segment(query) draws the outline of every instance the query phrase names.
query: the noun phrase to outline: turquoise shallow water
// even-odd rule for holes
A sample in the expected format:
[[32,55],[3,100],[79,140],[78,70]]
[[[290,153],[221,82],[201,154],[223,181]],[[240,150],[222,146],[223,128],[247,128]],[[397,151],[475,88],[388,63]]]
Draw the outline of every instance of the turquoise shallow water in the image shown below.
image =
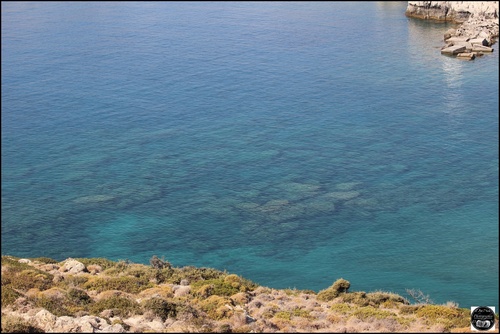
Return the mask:
[[2,2],[2,253],[30,257],[104,257],[147,263],[152,255],[163,256],[176,266],[191,265],[213,267],[238,273],[260,284],[278,288],[323,289],[342,276],[350,281],[353,290],[389,290],[407,296],[404,289],[420,289],[438,303],[455,300],[462,307],[497,304],[498,296],[498,51],[469,63],[439,55],[443,34],[450,26],[405,18],[405,3],[241,2],[10,3]]

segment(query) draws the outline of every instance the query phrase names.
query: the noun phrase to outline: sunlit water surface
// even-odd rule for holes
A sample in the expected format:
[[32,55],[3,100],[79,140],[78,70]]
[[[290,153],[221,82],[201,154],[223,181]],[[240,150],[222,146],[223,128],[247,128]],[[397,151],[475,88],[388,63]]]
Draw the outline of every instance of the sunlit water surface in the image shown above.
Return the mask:
[[455,300],[462,307],[497,304],[498,291],[498,52],[467,62],[440,55],[443,33],[451,26],[405,18],[406,3],[272,2],[2,2],[2,254],[30,257],[46,256],[61,260],[70,257],[103,257],[147,263],[152,255],[163,256],[175,266],[194,265],[228,270],[270,287],[321,290],[340,277],[350,280],[353,291],[391,291],[407,296],[405,289],[420,289],[438,303]]

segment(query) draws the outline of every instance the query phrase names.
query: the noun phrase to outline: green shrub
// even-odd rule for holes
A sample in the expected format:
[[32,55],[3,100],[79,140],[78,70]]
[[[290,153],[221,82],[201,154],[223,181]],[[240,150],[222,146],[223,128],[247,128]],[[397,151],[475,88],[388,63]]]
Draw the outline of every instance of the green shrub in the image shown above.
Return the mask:
[[98,315],[103,311],[109,309],[113,310],[114,314],[121,317],[125,317],[133,315],[142,313],[140,305],[135,301],[129,298],[124,297],[120,296],[113,296],[97,301],[89,306],[88,309],[91,314]]
[[14,290],[9,286],[3,286],[2,284],[1,295],[1,306],[4,307],[13,303],[17,298],[21,296],[18,292]]
[[225,275],[223,272],[212,268],[199,268],[191,266],[186,266],[181,268],[172,268],[172,272],[169,272],[168,278],[168,282],[175,284],[180,284],[181,280],[186,279],[192,283],[197,281],[215,279],[219,278]]
[[134,267],[126,270],[126,274],[137,278],[145,278],[149,280],[155,277],[154,271],[149,268],[145,267],[142,268],[138,267]]
[[5,284],[9,284],[13,289],[17,289],[26,291],[32,288],[36,288],[40,290],[46,290],[52,286],[53,275],[31,267],[27,269],[17,272],[7,271],[2,274],[2,287]]
[[73,315],[73,314],[72,310],[69,310],[67,306],[70,306],[63,303],[65,302],[58,299],[56,299],[48,298],[44,296],[40,296],[33,299],[34,302],[37,307],[40,307],[45,309],[55,315],[59,317],[60,316],[69,316]]
[[279,306],[273,303],[268,303],[263,307],[263,311],[261,315],[263,317],[261,318],[266,318],[268,319],[273,317],[279,312],[280,308]]
[[468,311],[465,314],[462,309],[452,308],[446,306],[436,305],[423,305],[422,307],[418,308],[415,314],[420,317],[423,317],[431,319],[444,318],[452,318],[461,317],[467,315]]
[[83,286],[85,289],[94,290],[98,292],[102,292],[108,290],[118,290],[129,293],[135,294],[145,289],[153,287],[153,284],[149,282],[148,278],[140,278],[129,276],[123,276],[121,277],[93,277],[86,282]]
[[93,301],[92,300],[88,294],[83,290],[75,288],[70,288],[67,293],[68,299],[72,302],[77,305],[84,305],[89,304]]
[[378,309],[371,306],[367,306],[365,307],[361,307],[357,309],[353,312],[353,316],[354,316],[362,320],[367,320],[371,318],[380,319],[384,319],[390,317],[394,317],[397,315],[394,313],[389,311],[383,310]]
[[82,288],[87,281],[89,280],[89,276],[85,275],[66,275],[64,279],[65,280],[63,280],[57,284],[57,286],[69,288],[73,288],[78,287]]
[[6,315],[1,317],[1,332],[4,333],[44,333],[44,331],[40,328],[27,321],[22,318],[13,316]]
[[401,304],[408,305],[409,301],[397,294],[393,293],[390,293],[378,291],[377,292],[373,292],[369,293],[366,294],[367,299],[369,300],[371,305],[380,305],[384,303],[390,302],[394,304]]
[[177,310],[176,311],[177,305],[166,300],[162,298],[154,298],[148,299],[143,302],[142,305],[144,311],[150,310],[157,316],[159,316],[164,322],[168,318],[175,318]]
[[274,316],[275,318],[290,321],[292,316],[290,312],[284,311],[278,311]]
[[191,283],[191,287],[193,294],[202,296],[203,297],[207,297],[211,295],[226,296],[230,296],[235,294],[239,292],[239,285],[237,288],[230,283],[224,282],[224,280],[219,278],[220,279],[212,279],[204,281],[199,281],[192,284]]
[[309,319],[313,319],[314,318],[310,313],[310,311],[297,307],[291,311],[292,316],[301,317]]
[[192,283],[191,286],[192,292],[196,295],[203,297],[207,297],[211,295],[226,296],[231,296],[239,292],[244,292],[252,290],[257,286],[254,283],[248,280],[241,278],[236,275],[227,275],[229,276],[219,278],[199,281]]
[[199,304],[202,310],[206,312],[209,317],[215,320],[219,320],[230,317],[234,313],[232,309],[225,305],[233,305],[230,299],[226,297],[216,296],[218,295],[212,295],[206,299],[202,300]]
[[342,302],[347,303],[351,303],[360,306],[368,306],[370,303],[369,299],[367,298],[367,294],[364,292],[353,292],[349,293],[341,294],[341,298]]
[[417,310],[423,307],[423,305],[405,305],[400,307],[400,313],[403,314],[414,314],[418,311]]
[[1,259],[1,265],[7,267],[9,267],[9,270],[12,270],[17,272],[28,269],[32,269],[33,267],[25,263],[20,263],[19,260],[20,258],[9,256],[2,256]]
[[279,319],[288,320],[288,321],[292,319],[292,317],[301,317],[309,319],[313,319],[313,316],[311,316],[310,311],[308,311],[297,307],[290,311],[280,311],[275,314],[274,317]]
[[397,306],[399,304],[410,304],[407,300],[397,294],[381,292],[374,292],[370,293],[360,292],[353,292],[349,293],[339,294],[342,302],[355,304],[361,306],[371,306],[378,307],[383,304],[384,306],[393,307]]
[[416,308],[415,315],[418,317],[427,319],[429,324],[438,323],[444,325],[445,329],[448,330],[452,328],[463,327],[467,327],[470,323],[470,310],[467,309],[453,308],[441,305],[423,305],[417,309]]
[[169,262],[164,260],[164,258],[161,259],[159,258],[155,255],[154,254],[150,260],[150,264],[153,268],[157,269],[161,269],[170,268],[172,267],[170,263]]
[[350,282],[344,279],[341,278],[336,281],[328,288],[319,292],[317,296],[317,299],[321,301],[330,301],[337,297],[341,294],[343,293],[347,293],[348,290],[350,286]]
[[51,258],[45,257],[36,257],[38,258],[33,258],[30,260],[35,261],[41,262],[47,264],[55,264],[59,262],[60,261],[55,260]]
[[331,305],[330,310],[334,312],[340,313],[344,315],[346,315],[351,313],[354,311],[355,307],[345,303],[337,303],[339,304],[335,304]]
[[90,265],[97,265],[101,267],[104,270],[117,266],[117,262],[112,261],[108,259],[102,258],[77,258],[74,260],[76,260],[82,263],[87,267]]
[[187,303],[178,303],[180,304],[176,304],[176,318],[181,320],[183,321],[187,321],[192,323],[197,322],[203,322],[203,320],[198,309]]

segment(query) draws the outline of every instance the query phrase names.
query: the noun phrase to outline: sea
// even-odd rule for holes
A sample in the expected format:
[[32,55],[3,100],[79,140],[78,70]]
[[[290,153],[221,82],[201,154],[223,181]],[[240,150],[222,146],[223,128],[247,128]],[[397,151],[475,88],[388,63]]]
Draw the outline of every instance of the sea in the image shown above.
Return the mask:
[[351,282],[350,291],[395,292],[412,301],[409,290],[420,291],[437,305],[452,301],[464,308],[481,305],[498,307],[499,293],[499,50],[467,62],[440,54],[444,32],[455,25],[405,17],[406,2],[265,2],[1,2],[1,254],[22,257],[49,257],[61,261],[67,258],[98,257],[147,264],[154,254],[176,266],[210,267],[235,273],[266,287],[321,291],[341,277]]

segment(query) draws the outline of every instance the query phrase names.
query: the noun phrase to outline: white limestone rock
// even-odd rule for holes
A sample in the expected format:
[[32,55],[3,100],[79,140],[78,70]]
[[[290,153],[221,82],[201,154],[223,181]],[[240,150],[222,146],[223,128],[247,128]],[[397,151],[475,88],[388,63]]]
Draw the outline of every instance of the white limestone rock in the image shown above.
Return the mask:
[[84,264],[74,259],[70,258],[66,260],[65,260],[63,265],[59,269],[60,272],[72,274],[78,274],[83,272],[87,272],[87,270]]

